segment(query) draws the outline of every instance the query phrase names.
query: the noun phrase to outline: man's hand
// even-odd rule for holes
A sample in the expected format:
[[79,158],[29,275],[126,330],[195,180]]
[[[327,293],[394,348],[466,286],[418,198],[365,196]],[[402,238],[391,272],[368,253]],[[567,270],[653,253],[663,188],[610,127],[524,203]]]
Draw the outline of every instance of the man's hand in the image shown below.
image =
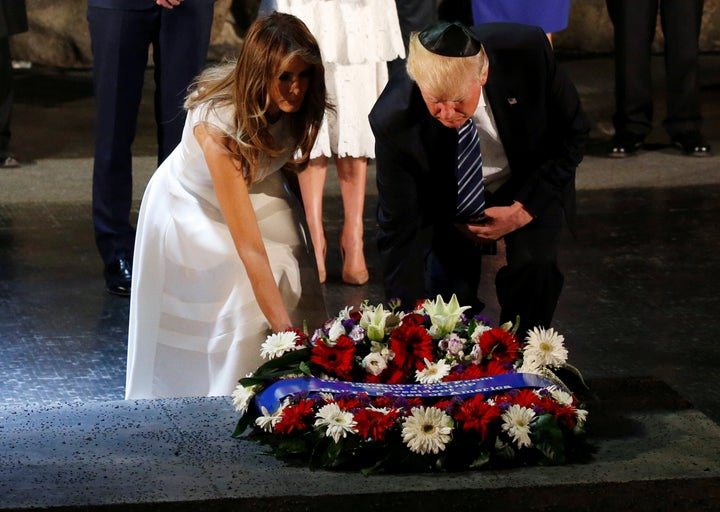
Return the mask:
[[497,241],[509,233],[514,231],[528,224],[533,218],[520,202],[514,202],[511,206],[491,207],[485,210],[485,215],[476,222],[462,223],[456,223],[456,227],[464,234],[477,243],[489,243]]
[[160,6],[164,7],[168,9],[172,9],[174,7],[179,6],[182,2],[184,0],[156,0],[156,4]]

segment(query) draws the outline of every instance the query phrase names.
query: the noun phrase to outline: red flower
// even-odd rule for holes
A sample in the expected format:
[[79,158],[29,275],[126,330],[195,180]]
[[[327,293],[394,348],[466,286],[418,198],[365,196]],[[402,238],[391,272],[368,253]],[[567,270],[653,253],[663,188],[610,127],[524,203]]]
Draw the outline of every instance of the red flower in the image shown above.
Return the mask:
[[298,329],[291,329],[290,332],[293,332],[296,336],[295,345],[299,347],[306,345],[308,341],[308,337],[302,330]]
[[281,419],[275,426],[275,432],[282,434],[288,434],[295,430],[299,431],[308,428],[307,419],[312,420],[313,414],[313,400],[302,400],[295,405],[291,405],[283,409]]
[[509,372],[509,370],[506,363],[494,359],[489,361],[485,373],[486,376],[490,376],[504,374]]
[[311,358],[311,362],[317,364],[323,368],[329,373],[333,374],[339,378],[345,380],[351,380],[351,375],[353,367],[353,360],[355,353],[355,343],[348,337],[342,334],[334,345],[327,345],[324,340],[318,340],[317,344],[312,348]]
[[346,411],[350,411],[357,408],[361,406],[362,404],[361,400],[357,397],[342,397],[335,400],[336,403],[341,410]]
[[485,401],[483,395],[478,394],[462,403],[454,417],[458,421],[462,422],[463,429],[467,431],[478,431],[483,439],[487,436],[488,427],[502,416],[500,410],[496,405],[491,405]]
[[447,382],[475,379],[481,378],[488,375],[483,368],[474,364],[472,364],[465,367],[462,371],[454,372],[445,377],[443,380]]
[[410,313],[402,318],[402,325],[407,326],[420,326],[424,325],[425,319],[423,316],[415,313]]
[[501,363],[512,363],[517,360],[519,351],[519,344],[516,337],[503,329],[497,328],[483,332],[480,339],[481,352],[484,358],[491,358],[496,360]]
[[528,408],[533,408],[541,402],[541,398],[531,389],[521,389],[512,399],[512,403]]
[[434,347],[432,338],[424,327],[409,325],[401,325],[392,332],[389,345],[391,350],[395,353],[393,363],[401,367],[408,369],[422,369],[424,357],[430,361],[434,361],[433,352]]
[[384,441],[386,432],[393,427],[399,415],[397,411],[393,409],[386,413],[377,410],[369,409],[363,409],[355,414],[354,418],[359,435],[364,439],[372,438],[373,440]]

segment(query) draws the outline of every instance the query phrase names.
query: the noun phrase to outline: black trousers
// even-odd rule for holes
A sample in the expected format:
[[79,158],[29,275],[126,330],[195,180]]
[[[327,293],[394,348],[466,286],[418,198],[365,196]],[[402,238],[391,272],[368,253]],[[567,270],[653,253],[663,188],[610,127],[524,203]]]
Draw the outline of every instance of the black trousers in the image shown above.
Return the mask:
[[11,115],[13,103],[12,66],[8,37],[0,37],[0,158],[8,157],[8,150],[11,136],[10,125]]
[[192,0],[170,10],[157,6],[144,10],[130,10],[89,7],[87,12],[94,60],[93,76],[97,108],[95,152],[93,175],[93,215],[96,243],[103,261],[107,264],[121,257],[132,258],[135,232],[130,222],[130,211],[132,200],[132,157],[131,148],[135,135],[149,48],[153,52],[155,91],[155,120],[157,125],[158,163],[162,162],[180,141],[185,119],[183,104],[188,87],[205,66],[209,44],[213,13],[213,0]]
[[[562,206],[558,202],[553,204],[540,216],[524,227],[504,237],[506,252],[506,264],[496,273],[495,284],[498,302],[501,308],[500,323],[520,319],[519,335],[524,337],[526,331],[536,326],[549,327],[552,320],[563,285],[564,278],[557,265],[557,255],[560,235],[565,221]],[[484,306],[478,298],[482,259],[487,251],[484,247],[473,243],[449,224],[446,229],[437,230],[432,249],[426,261],[425,284],[429,299],[439,294],[447,301],[453,293],[457,295],[460,304],[472,306],[472,313],[478,313]]]
[[701,119],[698,71],[698,47],[704,0],[606,0],[607,9],[614,26],[615,60],[615,88],[616,110],[612,120],[617,134],[631,134],[643,139],[652,130],[653,114],[651,71],[651,49],[659,10],[665,42],[664,52],[667,96],[667,116],[662,125],[671,137],[682,131],[700,129]]

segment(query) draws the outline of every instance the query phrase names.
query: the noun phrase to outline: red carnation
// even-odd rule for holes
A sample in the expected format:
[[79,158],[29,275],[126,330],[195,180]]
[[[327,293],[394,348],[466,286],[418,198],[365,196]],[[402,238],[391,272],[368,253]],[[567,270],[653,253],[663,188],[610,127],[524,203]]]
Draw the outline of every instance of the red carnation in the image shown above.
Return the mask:
[[491,405],[485,401],[483,395],[478,394],[463,403],[459,408],[454,418],[462,423],[464,431],[478,431],[483,439],[487,436],[487,432],[489,425],[500,418],[501,414],[500,410],[496,405]]
[[353,360],[355,353],[355,344],[348,336],[342,335],[338,339],[334,345],[329,345],[323,340],[319,340],[316,345],[312,348],[311,358],[311,362],[319,365],[329,373],[334,375],[343,380],[351,380],[351,374],[353,367]]
[[401,325],[392,332],[389,345],[395,355],[392,362],[399,366],[408,369],[421,369],[424,364],[423,359],[434,360],[433,353],[433,342],[432,338],[424,327],[409,325]]
[[475,364],[471,364],[466,367],[461,371],[453,372],[444,378],[443,380],[447,382],[476,379],[481,378],[487,376],[486,371],[481,367]]
[[541,398],[531,389],[521,389],[512,399],[512,403],[528,408],[533,408],[541,402]]
[[386,413],[377,410],[369,409],[364,409],[353,415],[359,435],[364,439],[372,438],[373,440],[384,441],[386,432],[393,427],[399,415],[396,410],[391,410]]
[[296,336],[295,345],[299,347],[306,345],[308,342],[308,337],[302,330],[298,329],[291,329],[290,332],[293,332]]
[[517,360],[519,351],[519,343],[514,335],[503,329],[497,328],[483,332],[480,339],[481,352],[484,358],[489,356],[501,363],[512,363]]
[[282,434],[290,434],[293,430],[300,431],[308,428],[307,419],[312,420],[313,414],[313,400],[302,400],[296,404],[285,407],[282,412],[281,420],[275,426],[275,432]]

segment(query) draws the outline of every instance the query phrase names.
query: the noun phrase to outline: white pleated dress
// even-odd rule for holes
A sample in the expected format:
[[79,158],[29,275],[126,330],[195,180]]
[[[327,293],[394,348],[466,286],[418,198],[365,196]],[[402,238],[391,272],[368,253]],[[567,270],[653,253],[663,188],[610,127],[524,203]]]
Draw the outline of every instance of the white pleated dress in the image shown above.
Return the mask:
[[375,158],[374,138],[368,120],[368,114],[388,81],[387,62],[404,57],[405,53],[396,9],[395,0],[264,0],[260,10],[260,14],[266,14],[272,10],[293,14],[302,20],[318,41],[324,64],[328,97],[337,110],[327,114],[310,157],[328,156]]
[[[218,204],[205,158],[193,134],[193,127],[200,122],[208,122],[226,133],[231,133],[229,116],[207,110],[202,106],[189,111],[181,143],[153,175],[144,194],[138,220],[130,310],[126,387],[126,399],[170,397],[229,395],[242,377],[261,364],[260,346],[269,332],[269,325],[257,304],[244,266],[238,255]],[[321,292],[306,244],[301,209],[288,190],[280,169],[290,156],[290,152],[266,162],[249,191],[276,281],[295,326],[318,325],[327,318]],[[290,134],[282,120],[271,129],[277,140],[287,140]]]

